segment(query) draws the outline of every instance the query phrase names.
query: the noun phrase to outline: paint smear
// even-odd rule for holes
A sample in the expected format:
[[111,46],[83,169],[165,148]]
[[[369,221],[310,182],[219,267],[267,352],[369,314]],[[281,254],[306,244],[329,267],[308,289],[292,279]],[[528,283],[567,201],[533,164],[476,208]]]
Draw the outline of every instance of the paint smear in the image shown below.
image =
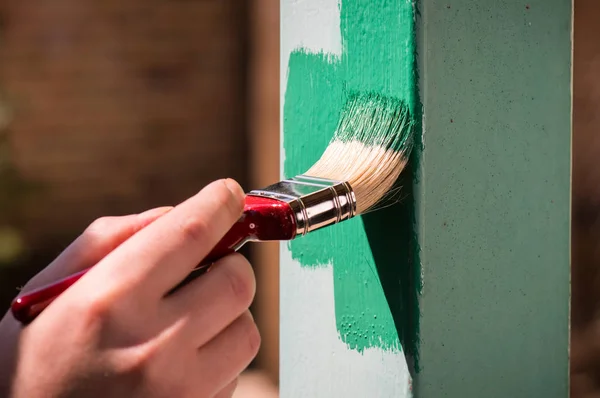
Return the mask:
[[[304,172],[319,158],[329,142],[337,125],[339,113],[349,92],[368,91],[406,99],[416,123],[420,114],[417,91],[417,79],[415,63],[414,5],[412,0],[391,1],[381,0],[343,0],[340,6],[340,27],[342,39],[342,56],[337,57],[321,53],[317,55],[299,48],[290,54],[287,84],[283,111],[285,160],[284,175],[291,176]],[[290,242],[291,256],[306,267],[320,267],[333,264],[336,325],[341,338],[350,348],[361,352],[369,346],[398,351],[403,350],[400,342],[415,341],[417,327],[414,321],[415,305],[411,260],[417,257],[410,247],[414,244],[412,198],[409,205],[393,206],[398,214],[385,220],[367,215],[316,232]],[[412,171],[407,185],[411,185]]]

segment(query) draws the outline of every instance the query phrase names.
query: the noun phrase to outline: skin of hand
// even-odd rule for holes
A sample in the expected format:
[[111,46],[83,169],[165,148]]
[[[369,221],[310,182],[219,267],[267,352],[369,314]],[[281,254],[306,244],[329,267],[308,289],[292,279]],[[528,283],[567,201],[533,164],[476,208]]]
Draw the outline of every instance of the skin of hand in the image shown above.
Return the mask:
[[251,265],[239,253],[226,256],[214,264],[210,271],[169,295],[164,295],[178,284],[203,259],[241,215],[243,210],[244,192],[235,181],[228,179],[213,182],[189,199],[173,208],[161,208],[130,216],[101,218],[92,223],[56,260],[32,279],[24,288],[25,292],[91,266],[91,270],[50,304],[34,321],[23,328],[8,312],[0,323],[0,396],[19,398],[44,397],[125,397],[129,398],[196,397],[224,398],[233,395],[238,376],[257,354],[261,338],[248,309],[255,294],[255,280]]

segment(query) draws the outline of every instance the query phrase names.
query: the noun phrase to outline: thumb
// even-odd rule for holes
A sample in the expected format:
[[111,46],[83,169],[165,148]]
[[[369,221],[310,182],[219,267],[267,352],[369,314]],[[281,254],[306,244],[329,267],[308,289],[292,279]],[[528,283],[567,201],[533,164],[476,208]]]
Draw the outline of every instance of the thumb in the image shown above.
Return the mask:
[[37,288],[63,278],[77,272],[93,266],[108,254],[136,233],[172,209],[172,207],[160,207],[138,214],[114,217],[102,217],[91,223],[82,234],[65,249],[54,261],[35,276],[27,283],[23,290],[28,290]]

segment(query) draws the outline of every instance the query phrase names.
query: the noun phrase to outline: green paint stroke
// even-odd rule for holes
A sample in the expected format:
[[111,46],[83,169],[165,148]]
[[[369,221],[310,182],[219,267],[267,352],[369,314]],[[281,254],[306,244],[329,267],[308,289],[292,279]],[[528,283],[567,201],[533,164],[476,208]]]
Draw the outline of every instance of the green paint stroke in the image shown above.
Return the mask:
[[[417,89],[414,8],[413,0],[342,0],[341,7],[342,56],[338,58],[325,54],[308,53],[301,48],[291,53],[288,66],[288,78],[284,106],[284,143],[285,153],[284,172],[286,176],[292,176],[306,171],[320,156],[328,144],[335,130],[341,110],[349,92],[375,92],[405,100],[416,123],[421,113]],[[336,324],[342,340],[351,348],[361,352],[369,346],[392,350],[402,350],[401,340],[406,351],[414,355],[416,348],[415,296],[412,282],[418,279],[410,262],[419,256],[414,250],[413,213],[412,200],[406,200],[406,204],[359,217],[290,242],[291,255],[305,266],[323,266],[333,263]],[[410,196],[412,171],[408,171],[409,180],[404,193]],[[388,219],[382,219],[383,211],[387,212]]]

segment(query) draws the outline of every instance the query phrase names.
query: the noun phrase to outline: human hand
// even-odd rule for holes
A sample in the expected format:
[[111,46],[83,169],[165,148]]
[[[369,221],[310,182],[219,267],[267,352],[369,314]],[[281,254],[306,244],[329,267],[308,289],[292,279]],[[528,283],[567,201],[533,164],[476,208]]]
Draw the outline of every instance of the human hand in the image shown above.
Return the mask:
[[230,255],[217,262],[212,270],[166,297],[167,293],[186,277],[202,260],[243,213],[244,194],[240,186],[231,180],[213,182],[193,197],[173,208],[155,209],[139,215],[98,219],[49,266],[23,287],[25,292],[94,265],[92,269],[50,304],[31,324],[23,328],[8,312],[0,324],[0,352],[3,362],[0,374],[3,397],[12,383],[12,396],[16,398],[45,396],[64,397],[230,397],[234,391],[237,377],[257,354],[261,339],[248,309],[254,297],[255,281],[251,265],[239,254]]

